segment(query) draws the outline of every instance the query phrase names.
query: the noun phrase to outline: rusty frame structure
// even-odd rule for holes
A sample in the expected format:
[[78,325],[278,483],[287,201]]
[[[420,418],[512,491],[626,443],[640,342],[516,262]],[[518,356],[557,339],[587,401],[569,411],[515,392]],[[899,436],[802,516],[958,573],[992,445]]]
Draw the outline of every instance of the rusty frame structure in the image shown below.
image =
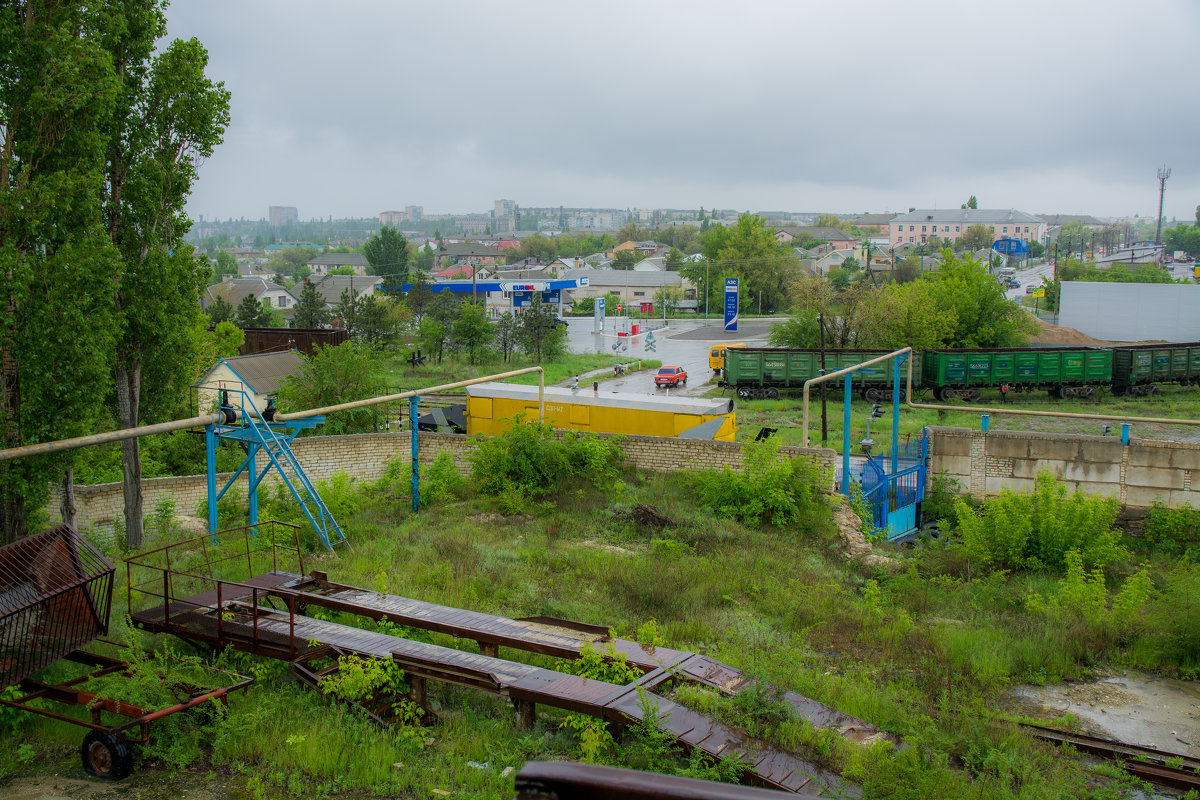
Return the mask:
[[[185,697],[169,707],[150,709],[90,692],[87,682],[113,675],[128,675],[132,668],[128,662],[82,649],[108,633],[115,566],[70,526],[60,525],[0,547],[0,688],[18,687],[15,696],[0,697],[2,705],[89,729],[80,748],[84,769],[95,776],[117,780],[126,777],[133,769],[131,745],[149,741],[149,726],[157,720],[214,701],[227,702],[227,695],[252,683],[250,678],[210,667],[233,680],[222,687],[176,686]],[[34,679],[33,675],[62,659],[91,669],[57,684]],[[50,710],[46,703],[87,708],[87,720]],[[106,725],[105,714],[118,716],[122,721]],[[122,647],[120,643],[104,640],[111,645]]]

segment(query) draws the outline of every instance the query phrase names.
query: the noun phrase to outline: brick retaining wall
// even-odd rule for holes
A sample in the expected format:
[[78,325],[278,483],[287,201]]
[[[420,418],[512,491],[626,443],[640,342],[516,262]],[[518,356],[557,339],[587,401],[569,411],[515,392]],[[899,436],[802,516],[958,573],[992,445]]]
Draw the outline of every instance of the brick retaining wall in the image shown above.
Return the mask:
[[[389,461],[398,457],[406,462],[411,457],[411,435],[405,432],[298,438],[292,444],[293,451],[311,481],[327,480],[340,471],[360,480],[375,480],[382,476]],[[721,467],[740,468],[744,445],[740,443],[639,436],[624,437],[621,445],[630,465],[640,469],[663,472],[687,471]],[[173,499],[178,514],[195,514],[207,495],[205,475],[143,479],[144,509],[148,515],[163,498]],[[77,526],[82,529],[92,526],[109,527],[124,511],[122,485],[118,483],[76,486]],[[419,464],[427,467],[442,452],[450,453],[460,472],[469,473],[468,453],[475,447],[473,438],[453,434],[421,433],[419,437]],[[805,457],[814,459],[831,474],[836,456],[833,450],[820,448],[781,447],[780,452],[788,458]],[[53,521],[59,519],[59,498],[55,488],[47,508]],[[224,485],[231,473],[217,475],[218,488]],[[244,493],[246,480],[238,480]],[[274,475],[268,475],[267,482],[275,482]]]

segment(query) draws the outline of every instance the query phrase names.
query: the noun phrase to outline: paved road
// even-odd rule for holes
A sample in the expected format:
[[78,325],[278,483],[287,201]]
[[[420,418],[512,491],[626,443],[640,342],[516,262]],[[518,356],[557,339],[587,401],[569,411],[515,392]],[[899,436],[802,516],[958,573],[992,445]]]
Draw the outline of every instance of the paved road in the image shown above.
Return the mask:
[[646,351],[647,330],[639,320],[639,333],[635,336],[618,336],[618,331],[629,331],[630,326],[626,318],[609,318],[603,333],[594,333],[592,319],[573,318],[569,320],[568,337],[570,351],[578,353],[601,353],[615,357],[614,344],[619,346],[622,359],[643,357],[660,361],[665,365],[682,366],[689,374],[688,386],[670,390],[656,389],[653,384],[653,373],[647,370],[602,382],[605,390],[650,394],[700,395],[712,387],[707,384],[714,375],[708,364],[709,349],[713,344],[727,342],[744,342],[751,346],[766,346],[771,322],[766,320],[754,320],[740,323],[737,332],[724,332],[721,320],[670,320],[667,326],[660,320],[649,322],[656,351]]

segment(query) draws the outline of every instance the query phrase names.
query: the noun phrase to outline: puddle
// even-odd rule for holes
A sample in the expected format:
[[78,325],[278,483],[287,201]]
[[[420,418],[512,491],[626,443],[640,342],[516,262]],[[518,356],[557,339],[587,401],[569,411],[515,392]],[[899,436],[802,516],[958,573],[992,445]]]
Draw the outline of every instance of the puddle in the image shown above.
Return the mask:
[[1083,733],[1200,758],[1200,682],[1177,680],[1136,673],[1124,673],[1090,682],[1064,683],[1041,686],[1024,685],[1015,687],[1007,694],[1017,712],[1032,717],[1049,719],[1070,713],[1080,721]]

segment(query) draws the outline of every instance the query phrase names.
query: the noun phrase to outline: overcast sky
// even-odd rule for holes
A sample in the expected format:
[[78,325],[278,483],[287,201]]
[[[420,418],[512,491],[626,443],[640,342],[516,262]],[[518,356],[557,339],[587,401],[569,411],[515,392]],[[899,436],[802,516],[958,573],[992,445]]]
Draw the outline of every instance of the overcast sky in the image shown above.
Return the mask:
[[199,37],[210,53],[209,74],[232,90],[232,120],[223,144],[202,168],[188,211],[208,217],[265,218],[269,204],[297,206],[300,218],[368,216],[413,204],[431,214],[487,211],[498,197],[526,206],[663,207],[855,212],[957,207],[974,193],[983,208],[1153,217],[1158,203],[1157,167],[1170,165],[1164,214],[1191,221],[1200,198],[1200,3],[1196,0],[1007,0],[851,0],[531,1],[179,0],[167,11],[171,38]]

